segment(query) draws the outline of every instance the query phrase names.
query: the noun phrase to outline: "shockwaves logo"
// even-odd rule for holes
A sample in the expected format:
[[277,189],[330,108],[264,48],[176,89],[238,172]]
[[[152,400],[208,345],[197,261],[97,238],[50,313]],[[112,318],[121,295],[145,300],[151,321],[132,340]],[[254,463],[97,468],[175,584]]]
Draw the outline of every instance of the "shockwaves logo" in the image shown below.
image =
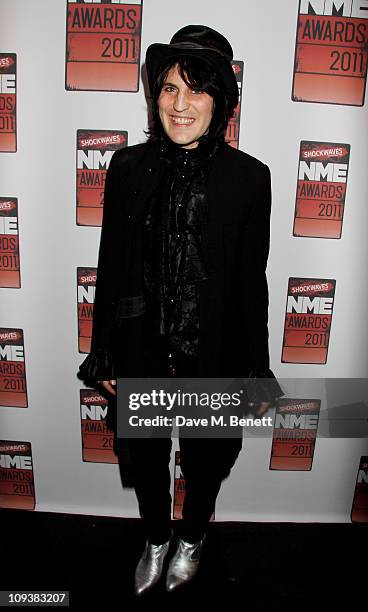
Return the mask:
[[67,0],[66,34],[66,90],[119,91],[139,91],[139,77],[142,17],[143,0]]
[[16,54],[12,53],[0,53],[0,152],[16,152],[17,148],[16,127]]
[[96,268],[89,268],[81,267],[77,269],[77,292],[78,314],[78,335],[79,353],[90,353],[92,332],[93,312],[96,286],[97,272]]
[[295,51],[292,99],[299,102],[313,102],[360,106],[364,105],[367,73],[368,41],[368,0],[300,0]]
[[300,147],[297,187],[293,235],[298,236],[325,238],[340,238],[341,236],[349,166],[350,150],[350,144],[302,141]]
[[77,130],[76,181],[77,225],[101,226],[102,221],[106,175],[113,153],[117,150],[126,146],[128,142],[128,135],[127,131],[95,130]]
[[327,360],[327,355],[331,328],[336,281],[331,279],[317,279],[291,278],[289,279],[281,361],[285,363],[304,363],[325,364]]
[[18,222],[18,203],[17,198],[0,198],[0,287],[16,288],[20,288],[20,270],[19,247]]

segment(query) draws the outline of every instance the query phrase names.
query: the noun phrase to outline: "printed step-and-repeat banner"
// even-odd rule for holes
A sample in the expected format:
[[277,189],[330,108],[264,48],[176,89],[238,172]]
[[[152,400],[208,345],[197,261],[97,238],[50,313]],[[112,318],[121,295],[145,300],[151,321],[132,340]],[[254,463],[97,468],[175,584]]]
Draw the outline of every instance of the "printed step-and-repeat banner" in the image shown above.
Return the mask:
[[139,88],[139,79],[142,15],[143,0],[127,0],[115,2],[102,1],[96,2],[81,2],[77,0],[67,0],[66,49],[66,74],[65,85],[67,90],[108,91],[128,91],[137,92]]
[[[124,453],[124,441],[118,446],[115,439],[116,406],[97,390],[83,386],[76,376],[79,365],[90,351],[100,232],[103,217],[106,174],[115,150],[146,141],[148,94],[144,64],[146,48],[153,42],[168,42],[175,31],[190,23],[204,23],[226,34],[234,49],[232,67],[239,87],[239,102],[229,122],[226,137],[227,144],[259,158],[272,169],[271,248],[267,271],[270,304],[269,317],[271,367],[278,378],[296,382],[270,411],[273,429],[268,437],[247,439],[230,478],[225,481],[211,519],[368,522],[368,450],[366,438],[324,438],[330,395],[328,378],[368,378],[366,312],[367,206],[368,192],[365,169],[368,162],[366,82],[368,49],[368,0],[285,0],[282,8],[272,0],[265,0],[262,23],[258,17],[259,4],[254,0],[228,0],[226,12],[210,11],[208,0],[189,0],[180,7],[180,18],[166,0],[34,0],[30,3],[3,0],[0,33],[0,151],[2,166],[0,204],[0,282],[3,306],[0,325],[0,507],[125,516],[139,516],[134,490],[120,482],[118,449]],[[186,485],[176,439],[171,459],[173,519],[181,518]],[[300,391],[297,381],[310,378],[326,379],[325,390],[311,395]],[[367,402],[348,404],[352,419],[356,406],[367,415]],[[203,456],[210,479],[214,457]],[[29,28],[36,10],[39,17],[37,32]],[[275,30],[284,45],[275,47]],[[252,286],[248,298],[258,302]],[[121,198],[127,197],[122,176]]]
[[4,53],[0,52],[0,152],[16,152],[17,148],[16,123],[16,53]]

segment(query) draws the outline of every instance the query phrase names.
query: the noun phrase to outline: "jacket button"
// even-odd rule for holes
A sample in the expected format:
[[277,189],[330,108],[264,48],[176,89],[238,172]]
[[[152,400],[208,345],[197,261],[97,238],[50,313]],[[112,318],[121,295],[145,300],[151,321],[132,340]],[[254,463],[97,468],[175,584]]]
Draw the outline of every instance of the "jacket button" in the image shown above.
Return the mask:
[[148,172],[152,174],[155,172],[155,169],[151,167],[149,169],[148,167]]

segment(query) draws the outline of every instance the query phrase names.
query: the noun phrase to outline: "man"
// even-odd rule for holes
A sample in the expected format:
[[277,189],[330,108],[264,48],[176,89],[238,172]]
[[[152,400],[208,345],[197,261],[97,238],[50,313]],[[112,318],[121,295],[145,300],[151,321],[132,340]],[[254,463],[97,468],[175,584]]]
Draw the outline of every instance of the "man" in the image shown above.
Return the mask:
[[[254,381],[251,393],[257,416],[261,416],[282,392],[269,367],[268,338],[268,295],[266,269],[269,246],[269,224],[271,200],[270,171],[262,162],[225,144],[224,138],[228,122],[238,102],[238,86],[230,63],[234,52],[225,37],[209,27],[190,25],[179,30],[168,44],[153,44],[147,49],[146,66],[152,101],[152,122],[148,142],[117,151],[112,158],[107,175],[95,299],[91,352],[80,368],[80,376],[87,384],[96,385],[98,380],[111,396],[115,395],[116,376],[251,377]],[[166,586],[170,592],[187,583],[196,574],[209,520],[223,479],[228,476],[241,449],[242,438],[180,439],[181,467],[186,487],[178,544],[167,571]],[[159,581],[172,536],[169,462],[172,439],[129,439],[128,444],[133,468],[134,485],[147,536],[146,546],[135,572],[135,592],[140,595],[150,589]]]

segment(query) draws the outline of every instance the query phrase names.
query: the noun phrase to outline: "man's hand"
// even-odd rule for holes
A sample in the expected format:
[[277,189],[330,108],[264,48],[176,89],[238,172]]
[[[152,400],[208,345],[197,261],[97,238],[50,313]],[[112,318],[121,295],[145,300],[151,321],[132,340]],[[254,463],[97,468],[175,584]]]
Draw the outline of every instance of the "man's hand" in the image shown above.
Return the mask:
[[116,387],[116,380],[114,379],[110,380],[100,381],[97,382],[102,385],[108,392],[114,395],[116,395],[116,391],[114,387]]
[[262,417],[267,411],[270,407],[271,406],[271,402],[260,402],[262,403],[258,404],[249,403],[249,405],[254,411],[254,415],[258,417]]

